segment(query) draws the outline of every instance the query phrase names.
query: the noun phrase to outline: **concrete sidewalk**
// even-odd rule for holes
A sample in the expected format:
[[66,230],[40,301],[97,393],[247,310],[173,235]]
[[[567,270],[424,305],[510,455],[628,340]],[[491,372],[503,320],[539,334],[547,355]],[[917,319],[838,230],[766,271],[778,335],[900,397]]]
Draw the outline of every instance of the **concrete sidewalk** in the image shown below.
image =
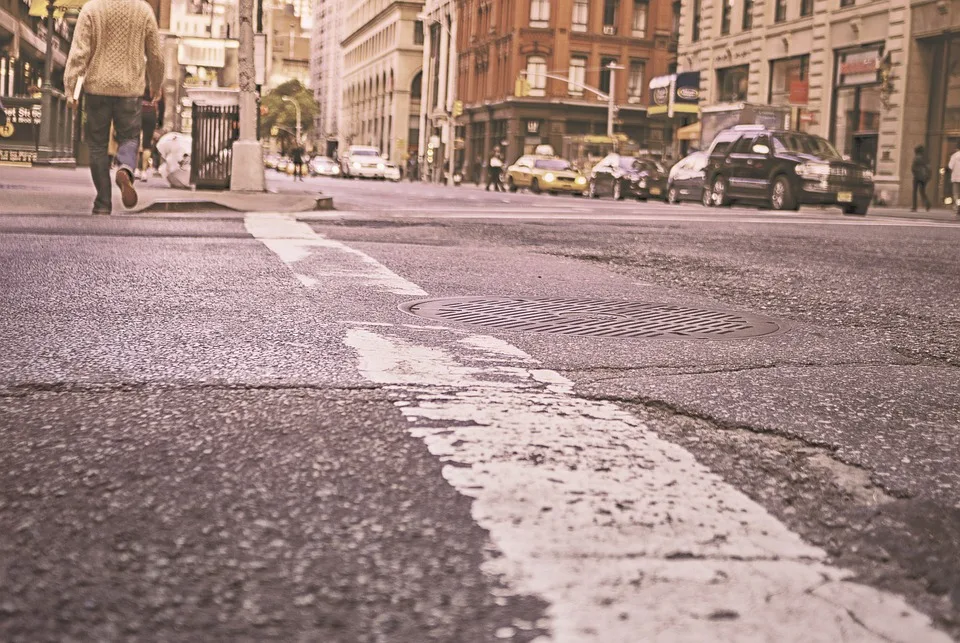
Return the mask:
[[[125,210],[120,203],[119,190],[114,189],[114,214],[166,213],[180,213],[222,211],[246,212],[250,211],[297,212],[332,209],[332,198],[324,195],[307,183],[268,179],[268,192],[260,193],[174,189],[163,179],[157,177],[135,182],[140,199],[138,206],[132,210]],[[0,214],[90,214],[95,193],[88,167],[77,169],[0,166]]]

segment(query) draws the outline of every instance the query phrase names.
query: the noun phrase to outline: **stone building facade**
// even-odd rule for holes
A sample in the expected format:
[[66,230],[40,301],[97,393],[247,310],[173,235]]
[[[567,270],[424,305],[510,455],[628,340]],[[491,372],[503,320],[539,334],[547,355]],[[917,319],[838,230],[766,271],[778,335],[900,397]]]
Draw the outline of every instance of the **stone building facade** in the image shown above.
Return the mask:
[[743,0],[681,0],[678,69],[699,72],[701,106],[743,102],[788,106],[790,111],[789,127],[828,138],[843,153],[874,170],[879,197],[889,203],[905,203],[904,176],[909,174],[912,149],[908,152],[901,134],[908,125],[905,107],[910,8],[905,0]]
[[[440,180],[444,169],[448,168],[451,153],[456,156],[456,129],[454,125],[454,108],[457,97],[456,87],[457,73],[457,16],[455,0],[426,0],[423,13],[425,38],[423,56],[424,83],[420,114],[420,135],[417,147],[423,176],[432,180]],[[431,143],[437,146],[428,154]]]
[[340,123],[340,148],[353,144],[378,146],[385,156],[398,163],[405,162],[411,148],[415,149],[419,138],[419,124],[424,36],[423,25],[418,16],[423,9],[423,0],[356,0],[349,9],[344,30],[343,48],[342,113]]
[[[655,153],[667,144],[671,133],[662,119],[648,119],[647,108],[650,104],[649,78],[670,72],[675,58],[674,4],[669,0],[510,0],[501,3],[485,0],[457,0],[459,61],[457,95],[464,104],[464,114],[459,118],[468,168],[489,157],[495,145],[502,147],[508,163],[540,144],[551,144],[558,153],[570,137],[604,137],[607,132],[608,101],[583,88],[583,84],[607,92],[612,81],[608,63],[620,65],[613,82],[615,102],[619,109],[616,131]],[[517,82],[523,70],[529,84],[530,96],[516,96]],[[574,82],[548,78],[556,74]]]
[[329,156],[333,156],[337,153],[342,105],[342,82],[343,60],[341,44],[345,15],[348,4],[346,0],[315,0],[310,63],[311,83],[319,108],[314,129],[318,137],[319,149]]

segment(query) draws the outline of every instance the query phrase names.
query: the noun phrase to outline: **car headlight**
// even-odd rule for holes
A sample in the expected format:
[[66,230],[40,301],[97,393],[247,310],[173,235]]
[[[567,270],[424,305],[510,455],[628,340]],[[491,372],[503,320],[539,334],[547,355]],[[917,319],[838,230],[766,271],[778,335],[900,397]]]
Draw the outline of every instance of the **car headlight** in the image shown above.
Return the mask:
[[641,178],[638,183],[638,186],[642,189],[646,189],[647,187],[647,179],[645,178]]
[[339,174],[340,172],[340,171],[339,167],[333,167],[332,169],[332,173],[335,174]]
[[356,169],[360,169],[361,168],[361,164],[358,162],[353,162],[352,167]]
[[828,164],[818,163],[803,163],[796,166],[795,170],[798,175],[804,178],[813,179],[829,176],[830,172],[830,167]]
[[543,178],[545,182],[552,182],[556,179],[555,174],[547,172],[549,173],[544,174]]
[[385,165],[382,163],[378,163],[377,168],[379,170],[383,170],[385,169]]
[[575,180],[576,184],[580,185],[584,185],[588,183],[586,177],[582,176],[578,176]]
[[872,182],[874,177],[873,171],[869,170],[866,169],[861,171],[861,176],[864,180]]

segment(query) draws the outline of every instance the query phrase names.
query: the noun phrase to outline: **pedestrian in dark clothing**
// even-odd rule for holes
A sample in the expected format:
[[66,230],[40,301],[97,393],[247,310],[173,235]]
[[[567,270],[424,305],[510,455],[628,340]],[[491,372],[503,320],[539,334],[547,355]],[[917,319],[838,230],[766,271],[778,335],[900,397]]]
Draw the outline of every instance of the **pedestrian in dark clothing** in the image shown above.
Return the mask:
[[93,214],[110,214],[112,206],[109,148],[111,128],[115,130],[118,147],[116,154],[119,165],[114,181],[121,190],[123,205],[130,209],[137,204],[137,194],[133,183],[140,143],[142,98],[145,94],[155,100],[159,100],[164,73],[164,63],[157,21],[151,6],[142,0],[92,0],[83,6],[78,19],[64,73],[65,94],[71,107],[76,107],[75,96],[79,79],[83,78],[81,89],[85,97],[87,135],[92,179],[97,193],[93,208]]
[[149,88],[145,90],[141,105],[141,131],[140,162],[138,170],[135,174],[145,182],[148,178],[148,173],[152,165],[152,157],[153,135],[156,130],[158,121],[158,105],[153,101]]
[[930,202],[926,190],[926,185],[930,178],[930,167],[929,162],[926,156],[924,147],[922,145],[915,148],[915,154],[912,165],[913,185],[913,195],[912,212],[917,211],[918,203],[918,191],[922,199],[926,210],[930,211]]
[[472,170],[473,172],[473,181],[475,185],[479,187],[481,183],[482,179],[482,175],[483,163],[481,155],[477,155],[474,162]]
[[418,180],[419,176],[418,175],[419,165],[417,156],[413,155],[412,154],[408,162],[408,170],[407,174],[409,182],[414,182]]
[[501,175],[503,167],[503,162],[501,158],[499,149],[496,149],[488,162],[488,176],[485,191],[489,191],[492,185],[495,192],[503,192],[504,188],[501,182]]
[[291,155],[294,166],[294,181],[299,180],[304,182],[303,174],[304,148],[299,144],[297,144],[292,151]]

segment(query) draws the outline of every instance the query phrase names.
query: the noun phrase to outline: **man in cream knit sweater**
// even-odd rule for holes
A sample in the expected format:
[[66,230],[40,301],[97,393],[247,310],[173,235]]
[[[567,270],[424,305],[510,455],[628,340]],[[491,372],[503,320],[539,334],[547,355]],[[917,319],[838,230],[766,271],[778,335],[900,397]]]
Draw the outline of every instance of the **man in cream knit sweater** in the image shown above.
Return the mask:
[[118,143],[117,159],[120,165],[116,175],[116,184],[120,188],[124,207],[131,208],[137,204],[137,195],[133,183],[141,134],[141,104],[147,81],[154,100],[159,100],[164,73],[158,26],[152,8],[143,0],[92,0],[84,6],[80,13],[66,67],[64,81],[66,94],[71,101],[81,77],[87,117],[87,136],[90,153],[91,173],[97,191],[93,214],[111,214],[112,196],[108,150],[112,124]]

